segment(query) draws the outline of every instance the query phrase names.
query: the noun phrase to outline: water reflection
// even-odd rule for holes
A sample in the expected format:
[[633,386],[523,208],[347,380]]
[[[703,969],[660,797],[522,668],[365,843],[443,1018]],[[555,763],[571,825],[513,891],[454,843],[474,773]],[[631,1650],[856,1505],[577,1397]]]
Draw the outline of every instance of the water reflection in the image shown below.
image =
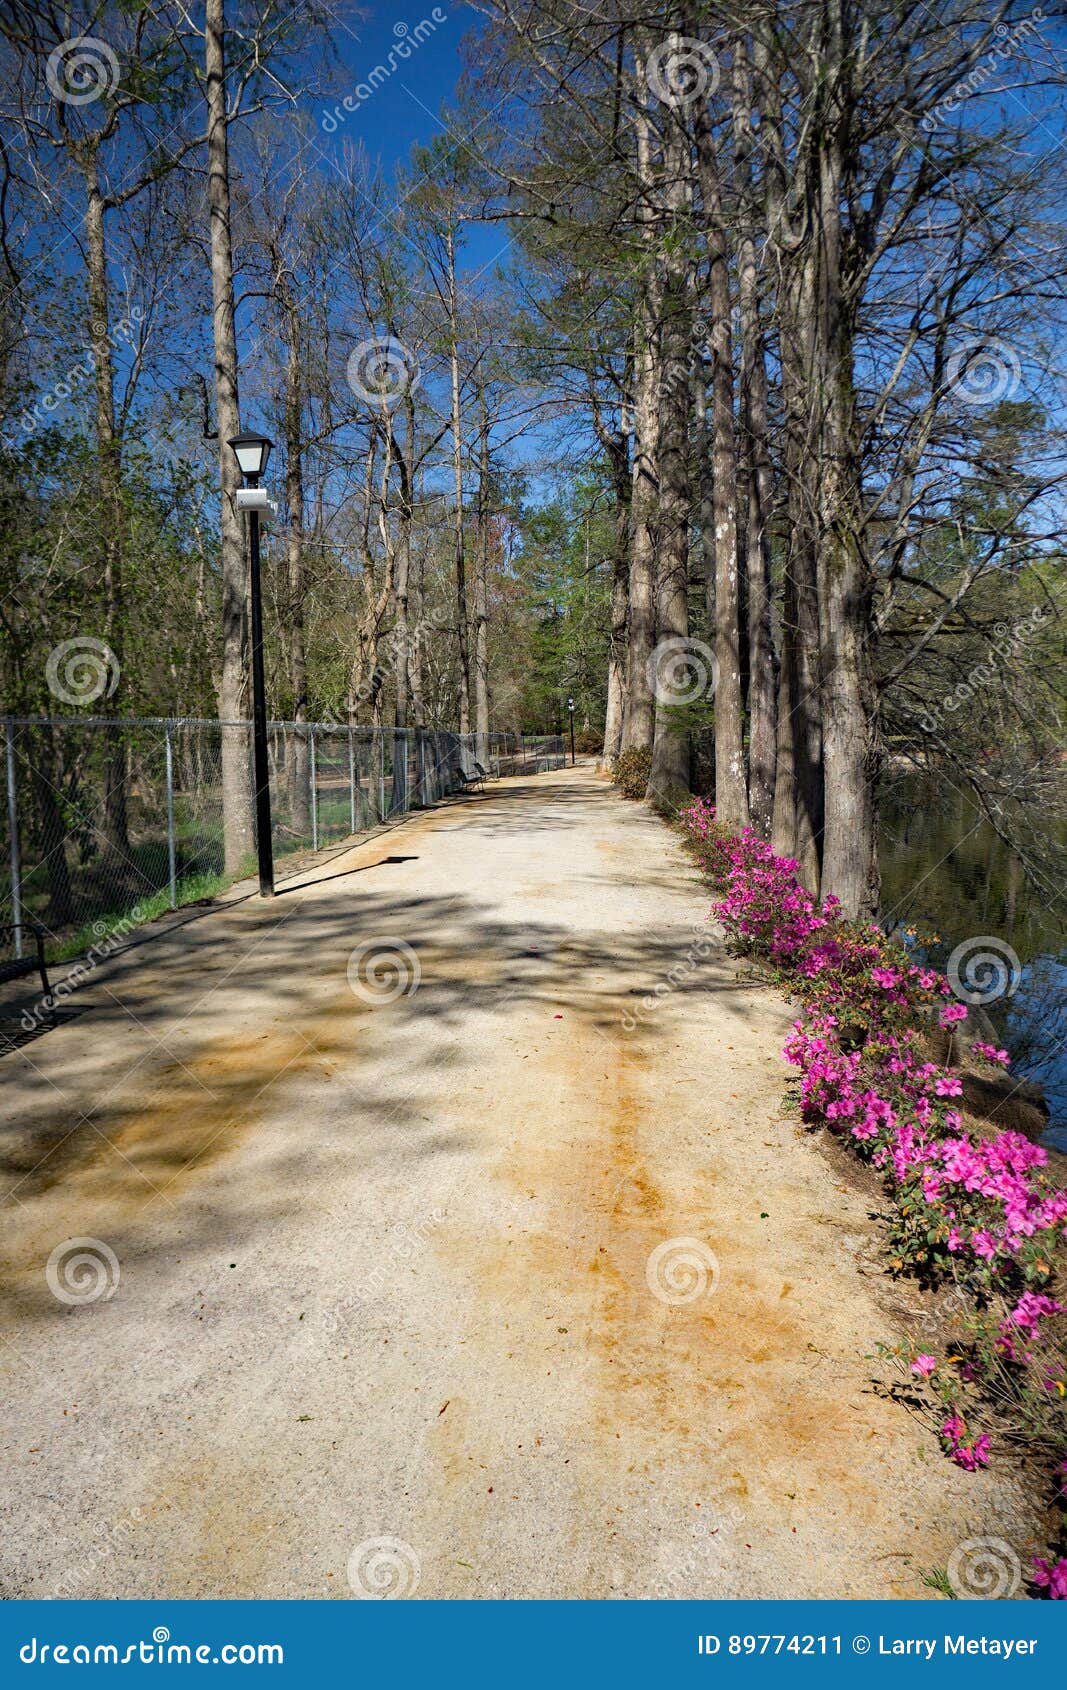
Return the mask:
[[985,1006],[1013,1060],[1012,1072],[1042,1084],[1052,1114],[1045,1141],[1067,1152],[1067,935],[1062,906],[1027,884],[1018,859],[967,799],[942,783],[918,777],[896,782],[881,811],[882,922],[892,930],[914,925],[922,935],[937,934],[937,940],[925,948],[930,961],[943,970],[954,945],[978,935],[990,935],[1011,944],[1023,966],[1013,997]]
[[1013,1070],[1040,1083],[1052,1113],[1046,1141],[1067,1153],[1067,958],[1041,954],[1024,966],[1019,985],[1004,1019],[1005,1043],[1013,1057]]

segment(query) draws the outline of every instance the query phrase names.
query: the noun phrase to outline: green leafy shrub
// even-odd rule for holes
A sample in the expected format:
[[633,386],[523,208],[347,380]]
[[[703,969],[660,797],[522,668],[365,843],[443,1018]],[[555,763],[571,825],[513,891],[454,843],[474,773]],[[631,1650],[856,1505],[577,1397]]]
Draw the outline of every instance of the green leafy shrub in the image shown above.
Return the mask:
[[613,767],[612,777],[623,796],[633,800],[644,799],[651,769],[652,753],[650,747],[634,747],[621,753]]
[[732,864],[732,848],[736,840],[731,830],[716,822],[714,805],[704,798],[698,798],[680,812],[677,819],[682,830],[686,845],[710,883],[716,890],[725,887]]

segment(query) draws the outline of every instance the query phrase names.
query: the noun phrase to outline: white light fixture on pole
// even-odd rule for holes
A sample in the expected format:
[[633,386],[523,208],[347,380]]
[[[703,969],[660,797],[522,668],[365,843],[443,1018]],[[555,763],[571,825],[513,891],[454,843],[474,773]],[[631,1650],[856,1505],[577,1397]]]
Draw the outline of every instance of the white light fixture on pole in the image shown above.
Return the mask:
[[248,433],[231,438],[228,443],[234,452],[243,475],[251,485],[257,484],[265,469],[273,444],[268,438]]

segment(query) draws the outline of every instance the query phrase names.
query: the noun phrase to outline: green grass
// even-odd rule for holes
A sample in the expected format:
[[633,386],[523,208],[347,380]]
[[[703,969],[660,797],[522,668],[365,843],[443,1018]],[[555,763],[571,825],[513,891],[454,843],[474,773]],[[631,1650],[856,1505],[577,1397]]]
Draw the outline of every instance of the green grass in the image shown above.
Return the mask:
[[[99,860],[87,865],[70,863],[71,899],[79,912],[96,909],[96,914],[47,944],[48,960],[58,963],[73,960],[166,914],[171,906],[168,878],[168,854],[165,834],[154,834],[131,842],[122,885],[107,885]],[[176,908],[215,897],[235,883],[256,873],[256,857],[251,853],[232,874],[225,872],[222,821],[206,820],[179,809],[175,818]],[[320,795],[317,813],[319,850],[328,849],[349,835],[351,814],[348,791]],[[50,897],[45,866],[38,864],[26,874],[22,889],[25,914],[48,928]],[[311,850],[310,836],[285,831],[284,816],[276,817],[273,845],[276,862]],[[365,832],[378,824],[377,806],[364,795],[357,804],[357,832]],[[138,895],[139,881],[146,889]]]
[[952,1600],[958,1599],[957,1594],[951,1583],[946,1568],[936,1566],[921,1573],[923,1584]]
[[[72,934],[49,947],[51,959],[57,962],[70,960],[99,947],[115,933],[122,935],[158,918],[171,909],[169,887],[141,898],[129,909],[101,914]],[[235,881],[252,872],[255,859],[251,859],[234,875],[217,872],[204,872],[184,877],[176,883],[176,902],[179,907],[213,897]]]

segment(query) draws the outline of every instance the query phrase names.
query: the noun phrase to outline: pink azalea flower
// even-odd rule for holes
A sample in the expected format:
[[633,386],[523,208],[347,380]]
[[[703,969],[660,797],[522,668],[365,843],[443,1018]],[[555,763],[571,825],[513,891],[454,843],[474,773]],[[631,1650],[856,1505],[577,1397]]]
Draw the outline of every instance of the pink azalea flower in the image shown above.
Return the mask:
[[1033,1583],[1039,1587],[1048,1589],[1050,1599],[1067,1599],[1067,1558],[1061,1557],[1053,1564],[1041,1557],[1034,1557],[1033,1562],[1034,1569]]
[[972,1051],[992,1062],[996,1063],[1006,1068],[1010,1065],[1010,1056],[1007,1050],[995,1046],[991,1044],[975,1040],[971,1046]]
[[935,1370],[938,1363],[935,1356],[927,1354],[918,1354],[911,1364],[911,1371],[921,1377],[929,1377]]
[[[876,1168],[900,1207],[900,1231],[930,1266],[944,1248],[988,1289],[1017,1285],[1036,1260],[1052,1261],[1067,1229],[1067,1194],[1048,1183],[1046,1152],[1010,1130],[981,1141],[970,1134],[952,1101],[963,1093],[961,1077],[925,1060],[921,1031],[931,996],[938,998],[940,1024],[949,1027],[966,1019],[967,1007],[954,1001],[950,982],[934,969],[917,966],[900,946],[876,928],[848,925],[834,897],[819,906],[799,880],[796,860],[780,856],[750,828],[733,839],[718,831],[713,808],[699,799],[683,814],[682,823],[723,892],[714,910],[735,948],[768,963],[796,989],[802,1006],[782,1053],[799,1072],[801,1117],[834,1129]],[[1006,1360],[1024,1361],[1041,1335],[1043,1322],[1062,1310],[1036,1291],[1017,1293],[993,1340]],[[952,1459],[972,1472],[989,1458],[989,1437],[967,1441],[963,1421],[953,1414],[942,1432]],[[1007,1051],[977,1040],[975,1055],[1007,1067]],[[916,1377],[930,1377],[920,1369],[936,1360],[922,1355],[911,1364]]]
[[951,1005],[947,1005],[942,1008],[940,1014],[941,1025],[946,1027],[954,1023],[966,1020],[968,1013],[967,1005],[957,1003]]

